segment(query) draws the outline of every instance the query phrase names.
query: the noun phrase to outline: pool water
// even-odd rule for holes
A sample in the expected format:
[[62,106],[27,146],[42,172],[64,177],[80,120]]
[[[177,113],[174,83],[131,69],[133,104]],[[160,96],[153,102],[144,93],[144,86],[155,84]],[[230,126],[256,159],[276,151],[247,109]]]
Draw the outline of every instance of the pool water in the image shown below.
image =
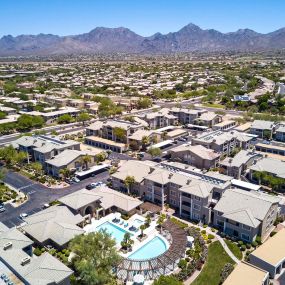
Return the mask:
[[96,231],[105,230],[115,239],[117,244],[120,244],[123,239],[125,234],[127,231],[109,222],[106,222],[96,227]]
[[135,259],[137,260],[148,259],[153,258],[160,255],[166,251],[167,250],[167,246],[165,242],[159,237],[158,236],[149,241],[143,246],[133,253],[127,258],[131,259]]

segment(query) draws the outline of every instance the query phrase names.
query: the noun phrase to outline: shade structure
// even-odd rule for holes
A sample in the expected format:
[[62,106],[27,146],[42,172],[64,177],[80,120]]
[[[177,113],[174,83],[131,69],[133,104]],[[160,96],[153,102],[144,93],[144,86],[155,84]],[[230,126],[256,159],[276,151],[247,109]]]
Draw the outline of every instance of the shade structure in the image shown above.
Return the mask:
[[142,274],[138,274],[136,275],[135,275],[133,279],[134,283],[134,285],[140,285],[144,284],[144,280],[145,280],[144,276]]

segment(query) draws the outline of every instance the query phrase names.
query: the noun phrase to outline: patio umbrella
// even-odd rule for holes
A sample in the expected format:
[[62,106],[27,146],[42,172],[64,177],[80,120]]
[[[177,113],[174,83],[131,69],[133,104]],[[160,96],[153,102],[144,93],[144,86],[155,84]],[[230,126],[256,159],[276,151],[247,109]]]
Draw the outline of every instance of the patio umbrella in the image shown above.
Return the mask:
[[136,275],[135,275],[133,279],[134,283],[134,285],[140,285],[144,284],[144,276],[142,274],[138,274]]

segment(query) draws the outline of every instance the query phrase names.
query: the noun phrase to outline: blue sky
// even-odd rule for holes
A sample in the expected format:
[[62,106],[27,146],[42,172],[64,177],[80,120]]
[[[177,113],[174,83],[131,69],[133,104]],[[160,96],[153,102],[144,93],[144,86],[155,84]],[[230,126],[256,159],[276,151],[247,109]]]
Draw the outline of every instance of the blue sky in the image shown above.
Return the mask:
[[0,0],[0,37],[9,34],[13,35],[26,34],[51,33],[61,35],[77,34],[87,32],[98,26],[111,27],[124,26],[143,36],[148,36],[157,32],[166,33],[176,31],[190,22],[198,25],[202,28],[213,28],[223,32],[235,31],[240,28],[250,28],[259,32],[267,33],[285,26],[284,16],[285,6],[285,0]]

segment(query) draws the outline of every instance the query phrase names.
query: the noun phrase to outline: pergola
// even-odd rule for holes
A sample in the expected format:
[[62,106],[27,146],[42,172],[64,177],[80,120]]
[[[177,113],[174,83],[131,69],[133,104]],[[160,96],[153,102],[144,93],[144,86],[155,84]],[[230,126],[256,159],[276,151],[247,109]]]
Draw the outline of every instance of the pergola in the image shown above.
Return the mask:
[[168,219],[163,225],[163,229],[162,234],[168,241],[170,245],[167,251],[157,257],[145,260],[137,260],[126,258],[124,258],[121,262],[115,269],[115,271],[119,279],[126,281],[133,281],[133,277],[138,274],[144,275],[145,280],[152,280],[157,278],[161,275],[169,274],[175,269],[180,259],[184,257],[187,244],[187,235],[185,231],[175,224]]

